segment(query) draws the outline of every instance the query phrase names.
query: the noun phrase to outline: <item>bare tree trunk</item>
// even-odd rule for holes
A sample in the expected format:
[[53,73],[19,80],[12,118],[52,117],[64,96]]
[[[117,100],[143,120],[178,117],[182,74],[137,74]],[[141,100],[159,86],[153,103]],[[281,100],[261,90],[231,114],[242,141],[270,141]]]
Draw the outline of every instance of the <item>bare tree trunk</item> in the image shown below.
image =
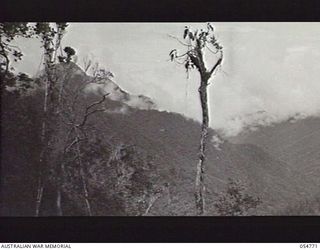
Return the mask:
[[51,62],[48,58],[49,56],[45,54],[45,58],[47,56],[45,63],[45,70],[46,74],[45,85],[45,90],[43,108],[44,117],[42,122],[41,135],[42,148],[39,161],[39,172],[38,183],[37,194],[36,207],[35,216],[38,217],[40,213],[40,209],[42,201],[43,196],[44,184],[44,169],[47,163],[46,158],[47,150],[49,146],[50,139],[48,131],[49,123],[49,119],[53,114],[53,108],[54,110],[53,103],[53,85],[51,67]]
[[62,206],[62,194],[61,196],[62,182],[63,184],[62,180],[64,172],[64,164],[63,162],[60,166],[60,169],[58,169],[57,176],[57,199],[56,197],[57,214],[58,216],[62,216],[63,215]]
[[170,205],[172,201],[170,189],[170,185],[169,187],[168,185],[167,190],[168,204],[169,205]]
[[88,216],[92,216],[92,212],[90,203],[89,198],[89,194],[86,181],[85,178],[84,172],[82,166],[80,168],[80,172],[82,184],[83,185],[84,197],[86,205]]
[[42,173],[40,173],[40,175],[38,179],[38,187],[37,192],[36,205],[35,216],[38,217],[40,213],[40,209],[43,193],[44,186],[43,183]]
[[57,209],[57,214],[58,216],[62,216],[63,215],[61,203],[61,188],[60,183],[59,181],[57,188],[57,197],[56,201]]
[[156,200],[160,198],[161,197],[161,193],[159,193],[152,197],[151,198],[149,202],[149,204],[144,214],[142,215],[145,216],[149,213],[149,212]]
[[45,91],[43,107],[44,118],[42,122],[41,135],[42,149],[40,154],[39,165],[39,172],[38,183],[37,192],[36,207],[35,216],[38,217],[40,213],[40,209],[42,201],[44,185],[44,173],[43,168],[45,167],[46,161],[45,163],[45,158],[46,150],[48,145],[47,130],[48,109],[48,105],[50,86],[49,80],[50,78],[48,74],[49,73],[48,68],[49,66],[48,55],[47,53],[49,44],[48,42],[44,44],[45,52],[44,50],[45,70],[47,79],[45,79]]
[[[39,167],[38,185],[37,190],[37,196],[36,203],[35,216],[38,217],[40,212],[40,208],[42,201],[44,186],[44,172],[43,170],[45,162],[44,159],[45,149],[42,149],[41,156],[40,154]],[[45,145],[44,147],[46,147]],[[44,129],[44,126],[43,127]]]
[[44,162],[45,148],[47,147],[46,142],[46,138],[47,120],[47,116],[48,96],[48,83],[46,80],[45,86],[44,105],[43,107],[44,117],[42,124],[41,133],[41,141],[43,145],[43,147],[41,151],[39,162],[39,172],[38,183],[37,192],[36,207],[35,216],[38,217],[40,212],[40,208],[42,200],[44,186],[43,173],[43,166]]
[[[42,201],[43,196],[45,173],[45,169],[49,161],[48,160],[47,152],[52,138],[51,131],[49,131],[50,127],[52,129],[51,119],[55,114],[55,94],[54,89],[55,81],[53,78],[53,67],[55,62],[56,56],[57,51],[60,46],[63,35],[59,27],[57,31],[58,37],[56,38],[55,45],[53,40],[55,36],[55,33],[52,39],[50,39],[50,35],[47,34],[42,36],[43,43],[44,49],[44,70],[46,74],[45,85],[45,93],[43,106],[44,118],[42,122],[41,135],[42,149],[40,154],[39,165],[39,172],[36,203],[35,216],[38,217],[40,213],[40,209]],[[58,214],[62,216],[61,203],[61,182],[59,178],[57,193],[57,200]]]
[[207,90],[207,80],[201,80],[201,84],[199,90],[200,99],[201,103],[202,111],[202,125],[200,142],[199,151],[199,158],[197,166],[195,195],[197,215],[204,215],[205,211],[205,186],[204,182],[205,170],[205,159],[206,141],[208,133],[209,119],[208,105]]
[[80,171],[79,169],[82,184],[83,188],[84,196],[84,198],[86,205],[87,212],[88,216],[92,216],[92,212],[90,203],[89,198],[89,194],[88,190],[85,176],[83,168],[83,164],[82,164],[80,148],[79,142],[80,138],[79,137],[78,132],[76,132],[77,134],[77,150],[79,165]]

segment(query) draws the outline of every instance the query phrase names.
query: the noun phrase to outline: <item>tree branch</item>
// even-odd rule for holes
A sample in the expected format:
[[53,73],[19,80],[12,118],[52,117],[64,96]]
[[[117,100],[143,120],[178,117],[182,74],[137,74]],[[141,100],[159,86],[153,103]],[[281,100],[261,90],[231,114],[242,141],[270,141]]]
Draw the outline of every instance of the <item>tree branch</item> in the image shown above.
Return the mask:
[[219,65],[221,65],[223,58],[223,54],[221,51],[221,55],[216,63],[212,68],[209,73],[210,75],[211,76]]
[[92,111],[88,111],[95,106],[96,106],[104,102],[106,98],[109,94],[108,92],[107,94],[103,95],[101,100],[98,101],[93,103],[86,108],[85,114],[81,123],[75,126],[79,127],[83,127],[85,124],[89,116],[97,112],[105,111],[105,109],[97,109]]
[[84,141],[85,139],[86,138],[81,138],[77,137],[71,142],[73,143],[70,143],[67,147],[66,146],[64,151],[65,153],[68,152],[71,147],[76,143],[81,142],[79,141]]
[[[189,56],[193,64],[196,66],[199,71],[201,75],[205,75],[207,71],[207,70],[204,64],[202,55],[201,51],[193,50],[189,52]],[[196,53],[196,55],[192,54],[195,53]],[[200,50],[200,48],[197,49]]]
[[208,47],[210,46],[205,45],[205,46],[208,50],[214,54],[217,54],[218,53],[218,49],[217,51],[213,51],[213,50]]
[[174,36],[168,34],[167,36],[176,40],[181,44],[187,47],[189,47],[193,45],[187,44],[185,43],[181,41],[181,40]]
[[111,93],[108,93],[103,95],[101,100],[98,101],[93,103],[86,108],[86,114],[89,110],[89,109],[104,102],[106,98],[106,96],[107,96]]
[[83,120],[80,124],[76,125],[78,127],[83,127],[85,124],[89,116],[97,112],[101,112],[107,110],[105,109],[96,109],[98,110],[94,110],[90,112],[86,113]]

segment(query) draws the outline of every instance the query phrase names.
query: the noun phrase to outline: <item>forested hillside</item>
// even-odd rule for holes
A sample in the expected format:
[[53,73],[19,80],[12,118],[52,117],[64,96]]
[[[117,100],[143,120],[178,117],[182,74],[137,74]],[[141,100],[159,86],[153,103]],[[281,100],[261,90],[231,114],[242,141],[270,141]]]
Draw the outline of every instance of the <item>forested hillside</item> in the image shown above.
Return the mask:
[[[88,207],[92,215],[194,215],[194,185],[200,124],[177,113],[161,112],[155,109],[155,104],[147,97],[130,95],[108,77],[96,78],[89,76],[74,63],[61,63],[55,67],[59,85],[63,87],[61,111],[66,119],[52,118],[52,131],[53,139],[48,148],[48,168],[38,162],[41,151],[41,122],[43,114],[42,106],[44,95],[40,76],[35,79],[28,79],[32,87],[23,92],[12,89],[4,91],[2,100],[1,167],[1,216],[34,216],[39,168],[45,168],[46,182],[44,186],[40,215],[88,215]],[[210,141],[207,150],[207,172],[205,180],[206,186],[208,215],[219,215],[215,205],[219,195],[227,189],[229,178],[241,181],[246,193],[260,198],[261,202],[257,208],[247,210],[248,215],[273,215],[285,210],[288,204],[298,204],[306,193],[311,195],[317,190],[307,183],[301,185],[301,174],[307,171],[293,164],[299,157],[295,160],[278,156],[264,144],[247,139],[233,143],[224,140],[214,131],[209,129]],[[82,127],[83,136],[70,137],[72,126]],[[78,148],[72,149],[76,142],[82,140]],[[26,79],[20,79],[17,83],[21,85]],[[306,149],[305,155],[310,155],[311,151]],[[314,166],[310,164],[310,173]]]

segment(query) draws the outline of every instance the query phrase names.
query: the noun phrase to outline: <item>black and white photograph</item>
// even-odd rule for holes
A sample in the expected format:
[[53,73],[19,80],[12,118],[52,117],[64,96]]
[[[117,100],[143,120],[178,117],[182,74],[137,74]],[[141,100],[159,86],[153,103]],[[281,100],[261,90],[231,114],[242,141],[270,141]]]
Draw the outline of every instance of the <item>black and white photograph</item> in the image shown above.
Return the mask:
[[135,22],[2,22],[0,26],[1,106],[1,164],[0,187],[0,217],[100,216],[237,216],[320,216],[320,23],[314,22]]

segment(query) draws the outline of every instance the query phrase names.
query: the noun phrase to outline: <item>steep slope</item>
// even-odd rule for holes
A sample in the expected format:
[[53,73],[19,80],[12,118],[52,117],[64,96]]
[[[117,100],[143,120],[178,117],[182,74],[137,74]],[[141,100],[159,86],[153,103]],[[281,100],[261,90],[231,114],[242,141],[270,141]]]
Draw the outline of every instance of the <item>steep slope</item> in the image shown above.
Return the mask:
[[[70,90],[80,89],[84,87],[83,91],[86,93],[109,93],[108,99],[120,102],[121,104],[125,104],[128,106],[140,109],[155,109],[156,105],[150,98],[143,95],[136,95],[130,94],[121,88],[113,79],[109,74],[103,74],[98,72],[95,76],[88,75],[76,64],[72,62],[67,63],[63,62],[55,65],[53,71],[56,77],[56,84],[58,88],[65,90]],[[38,82],[41,82],[46,72],[42,70],[37,77]],[[11,88],[11,91],[15,89],[16,88]],[[19,82],[16,84],[19,86]],[[103,72],[105,70],[100,70]]]

